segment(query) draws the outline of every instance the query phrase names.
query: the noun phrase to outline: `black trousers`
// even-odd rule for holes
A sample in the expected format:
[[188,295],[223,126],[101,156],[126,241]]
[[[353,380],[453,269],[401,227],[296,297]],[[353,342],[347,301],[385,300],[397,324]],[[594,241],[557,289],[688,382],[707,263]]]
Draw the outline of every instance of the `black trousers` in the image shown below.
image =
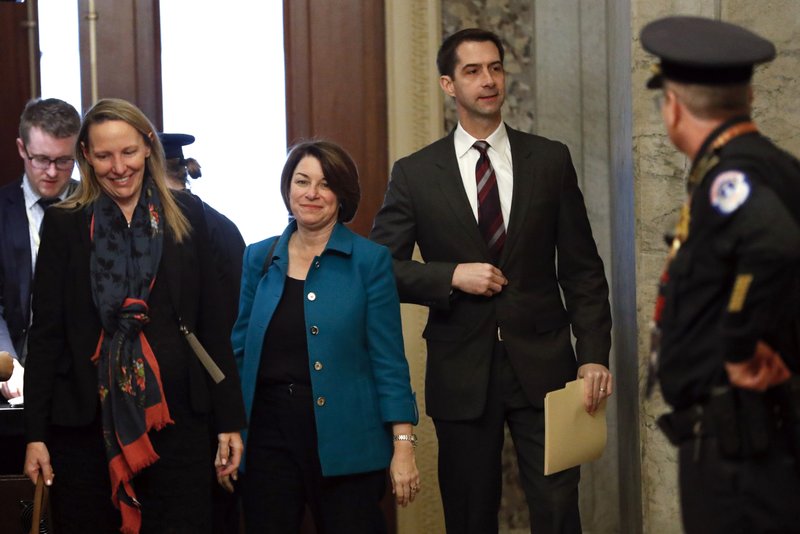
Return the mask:
[[309,387],[283,385],[263,387],[259,385],[256,391],[246,447],[246,459],[242,498],[246,532],[256,534],[295,534],[299,531],[306,505],[310,509],[318,534],[382,534],[386,532],[386,524],[379,504],[385,492],[386,480],[385,470],[343,476],[323,477],[319,459],[312,396]]
[[701,441],[698,450],[695,440],[684,441],[679,448],[679,477],[683,523],[686,534],[780,534],[800,533],[800,478],[797,462],[790,454],[787,441],[782,437],[776,440],[765,454],[745,460],[731,460],[720,456],[716,437],[708,436]]
[[[175,423],[149,435],[160,458],[156,463],[140,472],[131,482],[142,507],[142,534],[177,534],[204,533],[210,531],[210,521],[212,472],[209,468],[208,425],[205,417],[192,415],[182,416],[172,413]],[[91,426],[78,428],[51,426],[51,438],[48,446],[55,475],[50,494],[55,532],[59,534],[118,533],[121,522],[120,513],[112,504],[108,466],[99,417]]]
[[434,419],[439,445],[439,461],[438,472],[447,532],[451,534],[486,534],[498,532],[498,517],[502,486],[502,472],[501,457],[504,439],[504,423],[508,424],[517,454],[521,484],[525,493],[530,515],[531,534],[575,534],[581,532],[578,498],[579,467],[545,477],[543,473],[544,457],[544,413],[542,409],[531,406],[524,394],[501,341],[496,341],[486,407],[482,416],[476,420],[450,421]]

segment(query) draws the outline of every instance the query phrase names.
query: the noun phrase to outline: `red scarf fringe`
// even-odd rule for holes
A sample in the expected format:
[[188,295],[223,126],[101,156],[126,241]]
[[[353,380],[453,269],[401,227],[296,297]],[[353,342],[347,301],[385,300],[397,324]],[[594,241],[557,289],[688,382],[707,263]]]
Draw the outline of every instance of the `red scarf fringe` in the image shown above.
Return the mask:
[[[126,534],[139,534],[141,526],[141,510],[135,506],[130,506],[119,500],[119,487],[124,487],[126,494],[132,499],[137,499],[134,490],[130,482],[133,477],[143,469],[154,463],[160,458],[154,449],[147,433],[152,429],[160,430],[168,424],[175,424],[171,418],[164,393],[159,366],[151,347],[144,334],[140,331],[139,336],[142,348],[142,352],[157,381],[161,398],[160,402],[145,409],[145,416],[146,432],[133,442],[124,446],[116,436],[123,453],[109,461],[109,469],[112,491],[112,501],[115,507],[120,510],[122,519],[121,533]],[[102,331],[93,361],[96,361],[99,357],[104,334]]]

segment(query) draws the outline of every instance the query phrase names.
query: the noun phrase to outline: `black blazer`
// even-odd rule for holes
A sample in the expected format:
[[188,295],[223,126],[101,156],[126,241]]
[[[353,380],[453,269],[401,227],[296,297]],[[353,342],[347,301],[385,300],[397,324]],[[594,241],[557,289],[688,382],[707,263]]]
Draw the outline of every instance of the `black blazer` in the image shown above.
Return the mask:
[[[2,307],[2,319],[6,324],[10,338],[7,342],[11,343],[18,355],[28,326],[30,309],[31,259],[29,225],[25,209],[24,193],[21,186],[22,178],[0,188],[0,307]],[[0,337],[5,337],[5,333],[1,332]]]
[[[246,244],[236,225],[227,217],[203,201],[201,201],[204,211],[211,246],[210,247],[217,269],[218,281],[224,301],[225,321],[231,331],[238,314],[238,302],[242,272],[242,263]],[[199,199],[197,195],[192,196]]]
[[[454,147],[454,133],[395,163],[382,209],[378,213],[370,237],[391,249],[401,301],[430,306],[428,323],[423,334],[427,342],[426,406],[429,416],[445,419],[469,419],[481,415],[485,402],[494,341],[500,329],[510,359],[529,401],[541,407],[545,393],[575,378],[578,364],[599,363],[608,366],[611,321],[607,284],[571,159],[566,145],[507,128],[513,163],[513,196],[506,241],[498,265],[510,282],[502,292],[490,298],[451,291],[452,275],[457,263],[491,262],[489,251],[480,233],[463,186]],[[425,263],[410,259],[417,243]],[[570,325],[576,338],[577,360],[570,339]]]
[[[46,212],[42,227],[42,240],[34,276],[33,321],[31,328],[25,378],[25,409],[26,437],[28,441],[47,441],[49,425],[83,426],[92,422],[98,411],[97,368],[89,359],[95,352],[101,329],[100,321],[92,298],[89,266],[91,246],[88,221],[84,211],[52,208]],[[176,194],[192,226],[192,235],[180,245],[165,235],[161,261],[151,299],[159,291],[168,291],[174,312],[188,328],[194,332],[227,377],[216,386],[197,359],[192,356],[187,370],[191,408],[200,413],[212,411],[216,432],[229,432],[243,429],[246,423],[239,379],[230,344],[230,332],[217,315],[222,304],[211,254],[207,248],[208,239],[201,202],[186,194]],[[151,324],[145,327],[145,334],[156,320],[153,316]]]
[[[0,307],[2,314],[0,321],[4,321],[11,340],[6,340],[2,324],[0,324],[0,349],[4,350],[3,344],[10,343],[19,356],[30,319],[30,303],[32,278],[29,224],[26,211],[24,194],[22,188],[22,177],[0,188]],[[69,193],[77,186],[78,182],[72,179],[67,187]]]

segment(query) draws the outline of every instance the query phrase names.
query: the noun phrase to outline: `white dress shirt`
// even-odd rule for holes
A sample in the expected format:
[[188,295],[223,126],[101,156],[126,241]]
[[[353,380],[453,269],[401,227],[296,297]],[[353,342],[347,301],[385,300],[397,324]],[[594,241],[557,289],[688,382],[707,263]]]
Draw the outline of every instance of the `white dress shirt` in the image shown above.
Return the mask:
[[[37,202],[42,197],[34,191],[28,179],[27,175],[23,175],[22,186],[25,204],[25,209],[29,226],[29,233],[31,252],[31,272],[34,271],[40,243],[40,230],[45,208]],[[67,191],[70,187],[66,187],[59,197],[62,201],[67,195]]]
[[[501,122],[497,129],[484,140],[490,145],[487,153],[495,173],[498,187],[502,214],[507,233],[512,202],[513,184],[513,173],[511,149],[504,123]],[[476,221],[478,220],[478,207],[476,175],[476,167],[480,154],[477,149],[473,148],[473,144],[479,140],[471,136],[459,123],[454,134],[454,146],[462,181]]]

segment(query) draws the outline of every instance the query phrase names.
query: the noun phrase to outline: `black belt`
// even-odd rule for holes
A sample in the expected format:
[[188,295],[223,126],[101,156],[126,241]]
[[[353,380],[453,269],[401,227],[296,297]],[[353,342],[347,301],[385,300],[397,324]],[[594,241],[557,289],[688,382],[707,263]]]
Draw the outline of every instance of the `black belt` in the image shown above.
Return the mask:
[[715,437],[722,455],[731,458],[747,458],[763,454],[781,435],[796,441],[793,435],[800,427],[795,413],[796,403],[792,396],[787,394],[787,387],[781,386],[762,393],[725,386],[720,386],[713,389],[707,401],[661,416],[658,420],[658,425],[673,445],[680,445],[690,440],[694,440],[697,459],[702,440],[707,437]]
[[704,404],[696,404],[686,409],[673,411],[672,413],[665,414],[658,418],[657,423],[659,427],[673,445],[679,445],[687,440],[710,435],[713,431],[713,426],[711,423]]

